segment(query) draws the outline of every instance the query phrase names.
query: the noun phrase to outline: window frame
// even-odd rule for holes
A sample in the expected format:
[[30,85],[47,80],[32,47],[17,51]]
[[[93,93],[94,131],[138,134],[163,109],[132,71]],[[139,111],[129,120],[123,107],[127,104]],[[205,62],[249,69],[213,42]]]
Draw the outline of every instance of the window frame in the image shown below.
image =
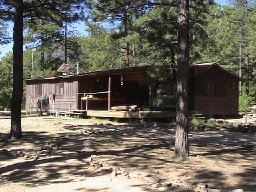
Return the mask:
[[38,96],[42,96],[42,84],[36,84],[35,87],[35,96],[38,97]]
[[55,86],[55,95],[58,96],[63,96],[64,94],[64,82],[59,82],[61,83],[56,83]]

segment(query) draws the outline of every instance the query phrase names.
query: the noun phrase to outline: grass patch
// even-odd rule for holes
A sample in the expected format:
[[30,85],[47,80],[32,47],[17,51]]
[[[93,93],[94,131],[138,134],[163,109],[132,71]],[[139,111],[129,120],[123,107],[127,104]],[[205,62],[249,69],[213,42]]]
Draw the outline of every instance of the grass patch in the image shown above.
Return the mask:
[[204,126],[209,127],[225,127],[227,126],[227,122],[223,121],[224,122],[219,122],[212,119],[205,120],[201,119],[198,118],[193,116],[191,120],[191,125],[195,126],[196,127]]
[[205,124],[205,121],[202,119],[200,119],[194,116],[192,116],[191,123],[192,125],[196,127],[201,126]]

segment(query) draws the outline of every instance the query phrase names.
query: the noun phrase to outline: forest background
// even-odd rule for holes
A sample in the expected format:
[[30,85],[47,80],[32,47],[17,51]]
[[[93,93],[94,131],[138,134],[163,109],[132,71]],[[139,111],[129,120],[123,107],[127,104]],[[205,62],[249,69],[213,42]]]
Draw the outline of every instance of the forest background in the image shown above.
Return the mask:
[[[87,30],[82,34],[72,28],[72,21],[64,20],[60,26],[54,22],[36,19],[25,22],[24,39],[24,78],[36,78],[59,75],[57,69],[64,63],[69,63],[72,67],[71,74],[77,74],[77,65],[80,73],[84,72],[134,66],[151,65],[177,65],[177,21],[178,13],[175,6],[170,6],[174,1],[155,1],[161,3],[141,7],[139,1],[128,1],[124,6],[115,1],[98,1],[90,0],[85,5],[85,12],[81,13],[80,23]],[[226,5],[222,6],[209,0],[190,1],[190,63],[216,62],[226,69],[238,75],[243,79],[240,91],[240,111],[248,110],[248,106],[253,102],[256,95],[255,82],[256,48],[255,44],[256,40],[256,1],[237,0],[231,1]],[[8,53],[0,60],[0,72],[1,76],[0,83],[0,105],[2,109],[10,108],[12,89],[12,68],[13,62],[12,53]],[[8,24],[2,20],[0,14],[0,44],[5,44],[11,42],[8,33]]]

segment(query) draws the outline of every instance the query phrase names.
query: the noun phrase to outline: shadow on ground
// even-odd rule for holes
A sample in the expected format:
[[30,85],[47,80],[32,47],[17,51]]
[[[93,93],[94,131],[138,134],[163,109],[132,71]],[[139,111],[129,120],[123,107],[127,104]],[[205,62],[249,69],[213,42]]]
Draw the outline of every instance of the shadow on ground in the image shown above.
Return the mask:
[[[25,181],[27,186],[32,186],[72,181],[76,176],[91,177],[107,175],[113,171],[109,169],[103,170],[95,165],[88,164],[88,158],[92,156],[98,162],[103,162],[113,166],[123,167],[131,171],[138,170],[151,173],[165,179],[180,179],[192,185],[194,183],[206,183],[213,188],[230,189],[242,188],[245,190],[252,190],[256,189],[256,166],[253,164],[256,152],[255,147],[256,135],[251,133],[246,134],[229,132],[190,132],[191,159],[182,163],[172,160],[174,143],[174,130],[168,125],[149,124],[141,126],[140,124],[126,125],[113,125],[109,124],[105,125],[100,124],[90,125],[77,125],[65,123],[62,129],[66,130],[66,132],[57,132],[53,134],[46,132],[24,132],[24,138],[20,141],[14,141],[8,140],[8,134],[0,133],[0,143],[7,151],[0,153],[0,163],[6,161],[5,165],[0,167],[1,183]],[[235,165],[240,170],[227,171]],[[236,182],[230,183],[230,177],[234,178]],[[43,156],[37,155],[43,152],[42,151],[46,152]],[[215,168],[223,165],[223,169]],[[34,158],[29,158],[30,153]],[[152,190],[147,187],[146,191]],[[229,168],[224,166],[229,164]],[[21,153],[26,156],[19,155]]]

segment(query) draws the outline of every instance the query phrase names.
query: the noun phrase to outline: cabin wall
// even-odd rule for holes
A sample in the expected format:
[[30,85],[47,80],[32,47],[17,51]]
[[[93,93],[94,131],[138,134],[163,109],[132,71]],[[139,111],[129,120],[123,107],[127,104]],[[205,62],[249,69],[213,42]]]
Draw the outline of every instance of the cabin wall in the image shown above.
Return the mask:
[[195,77],[195,98],[193,111],[206,115],[237,115],[239,107],[238,104],[239,100],[238,85],[239,81],[235,78],[227,73],[221,70],[213,68]]
[[[111,92],[110,97],[110,107],[124,105],[137,105],[140,110],[150,110],[153,99],[157,97],[158,91],[154,86],[149,87],[147,80],[146,82],[147,74],[145,71],[129,71],[129,73],[124,73],[120,72],[116,73],[100,73],[77,76],[70,78],[71,77],[66,77],[47,79],[40,79],[27,82],[26,89],[26,111],[36,111],[36,102],[39,97],[46,95],[54,95],[55,101],[53,107],[53,102],[51,103],[51,109],[65,111],[86,108],[86,100],[81,101],[82,96],[93,95],[88,101],[88,110],[94,110],[98,109],[103,110],[109,110],[108,101],[109,79],[111,76],[111,84],[110,88]],[[189,85],[189,109],[205,115],[233,115],[238,114],[238,85],[239,79],[218,67],[213,66],[203,71],[202,70],[194,71],[190,74]],[[161,110],[166,110],[166,102]],[[167,82],[172,83],[175,88],[176,86],[176,82]],[[175,89],[173,89],[170,93],[175,94]]]
[[196,96],[195,99],[195,111],[201,114],[208,115],[237,115],[238,113],[238,101],[237,97],[214,97],[200,96]]
[[76,81],[67,81],[69,82],[64,82],[64,94],[62,95],[56,95],[55,98],[55,107],[54,105],[55,110],[63,111],[74,110],[78,109],[77,101],[78,95],[78,82]]
[[[71,110],[78,109],[78,101],[77,103],[78,97],[78,82],[75,80],[69,80],[67,81],[43,82],[39,82],[35,84],[32,84],[26,85],[26,103],[25,107],[27,112],[33,113],[37,111],[37,99],[43,97],[41,96],[45,96],[49,97],[49,100],[50,110]],[[58,85],[62,84],[62,94],[60,94],[58,90],[60,86]]]

